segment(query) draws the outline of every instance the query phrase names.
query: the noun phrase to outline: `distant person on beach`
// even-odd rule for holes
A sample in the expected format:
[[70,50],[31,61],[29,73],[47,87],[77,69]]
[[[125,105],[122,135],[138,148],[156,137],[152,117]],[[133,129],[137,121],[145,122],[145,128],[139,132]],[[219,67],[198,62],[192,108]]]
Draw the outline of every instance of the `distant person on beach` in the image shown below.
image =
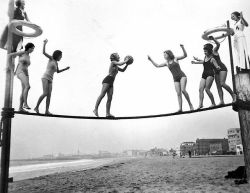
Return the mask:
[[[31,22],[30,21],[25,10],[24,11],[25,5],[25,1],[23,0],[16,0],[15,3],[16,7],[14,11],[13,20],[25,20],[29,22]],[[22,48],[23,37],[15,34],[13,33],[12,51],[12,52],[16,52],[18,47]],[[2,34],[0,41],[0,48],[5,49],[7,49],[8,30],[8,26],[6,26]],[[17,26],[17,29],[21,31],[22,31],[22,26]]]
[[235,21],[234,28],[234,35],[233,33],[234,39],[234,49],[237,57],[237,62],[236,66],[238,66],[239,70],[244,69],[250,69],[249,53],[248,51],[246,39],[244,32],[244,27],[248,27],[248,24],[246,20],[244,19],[243,14],[242,12],[238,12],[236,11],[231,14],[231,19]]
[[205,90],[210,99],[210,100],[212,104],[210,107],[214,107],[216,105],[214,99],[212,92],[210,90],[211,87],[214,79],[214,68],[219,71],[220,69],[220,68],[213,56],[213,45],[209,43],[206,43],[203,48],[205,56],[204,60],[200,60],[194,57],[195,61],[190,62],[193,64],[203,64],[204,69],[202,75],[199,88],[199,105],[198,109],[204,108],[203,107],[204,93],[204,89]]
[[190,150],[188,151],[189,157],[190,159],[192,156],[192,154]]
[[[213,41],[216,45],[214,49],[213,50],[213,57],[216,61],[220,68],[220,70],[217,70],[215,67],[214,70],[215,80],[219,96],[220,100],[219,106],[220,105],[224,105],[224,101],[223,92],[222,88],[223,88],[229,92],[232,98],[232,102],[235,102],[236,100],[236,95],[232,90],[229,85],[226,84],[227,72],[228,72],[227,68],[223,62],[221,61],[220,56],[218,52],[219,48],[220,48],[220,44],[213,36],[209,36],[209,39]],[[198,61],[203,61],[195,57],[193,58],[197,60]]]
[[[114,81],[116,76],[119,71],[122,72],[124,72],[127,68],[129,64],[126,63],[129,61],[129,57],[125,57],[124,61],[120,62],[120,55],[119,57],[118,53],[112,53],[110,56],[111,63],[110,64],[109,69],[109,73],[104,79],[102,82],[102,89],[100,94],[96,101],[95,108],[93,111],[95,115],[95,116],[99,117],[98,109],[100,104],[100,103],[106,94],[107,94],[107,98],[106,109],[106,117],[110,117],[111,118],[115,116],[110,113],[110,111],[113,93],[114,88],[113,87]],[[120,68],[119,66],[125,65],[123,64],[126,64],[124,68]]]
[[45,52],[47,51],[45,50],[48,39],[44,40],[43,49],[43,54],[49,59],[46,70],[42,78],[43,93],[39,98],[36,106],[33,110],[37,113],[39,113],[39,106],[43,99],[46,97],[46,107],[45,114],[50,115],[49,109],[51,96],[53,79],[53,76],[55,72],[60,73],[64,71],[69,69],[71,67],[67,67],[63,69],[59,70],[58,66],[58,62],[61,60],[62,56],[62,51],[58,50],[54,51],[52,56],[51,56]]
[[26,50],[12,53],[9,54],[10,57],[14,57],[19,56],[18,63],[17,67],[15,71],[15,74],[17,77],[21,82],[22,90],[21,94],[20,99],[19,111],[24,112],[26,112],[27,111],[23,109],[31,109],[28,104],[27,102],[28,94],[30,89],[29,78],[28,67],[29,67],[31,63],[30,58],[30,53],[32,53],[33,52],[35,47],[33,43],[28,43],[25,45],[25,49]]
[[186,91],[187,77],[183,71],[181,69],[179,64],[179,60],[181,60],[187,57],[187,54],[185,49],[183,45],[181,43],[180,47],[182,48],[183,54],[182,56],[175,57],[172,51],[170,50],[168,50],[164,51],[164,57],[166,61],[164,63],[160,64],[158,64],[155,62],[153,60],[150,56],[148,56],[148,60],[156,67],[168,67],[173,77],[175,88],[177,94],[179,106],[179,108],[177,112],[182,112],[182,94],[184,95],[189,105],[191,111],[194,109],[192,104],[190,100],[188,92]]

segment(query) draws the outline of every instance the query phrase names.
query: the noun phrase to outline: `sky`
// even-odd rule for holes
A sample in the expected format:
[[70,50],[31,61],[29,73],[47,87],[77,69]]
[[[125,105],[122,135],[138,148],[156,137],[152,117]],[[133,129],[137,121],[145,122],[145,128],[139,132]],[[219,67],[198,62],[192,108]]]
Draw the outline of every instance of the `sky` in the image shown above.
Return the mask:
[[[159,114],[173,112],[178,110],[178,103],[171,72],[166,68],[155,68],[147,59],[148,54],[158,63],[164,62],[163,51],[169,49],[177,56],[183,55],[179,44],[185,45],[188,57],[180,61],[180,66],[188,77],[187,89],[194,107],[198,108],[199,96],[198,88],[204,66],[191,64],[192,56],[203,58],[203,44],[208,43],[201,38],[204,31],[225,24],[228,19],[232,27],[234,23],[230,18],[232,11],[242,11],[246,20],[250,22],[250,0],[212,0],[208,1],[200,0],[100,0],[42,0],[27,0],[25,9],[31,21],[43,28],[43,34],[36,38],[24,38],[24,44],[31,42],[35,44],[35,49],[31,56],[31,65],[29,69],[31,87],[28,100],[29,104],[33,109],[42,91],[41,77],[45,71],[48,60],[42,53],[43,40],[48,38],[47,53],[52,54],[54,50],[59,49],[63,51],[63,57],[59,64],[59,69],[70,65],[70,70],[55,75],[54,79],[50,111],[55,114],[94,116],[92,112],[97,98],[100,93],[102,80],[107,75],[110,62],[109,57],[111,53],[118,52],[122,59],[127,55],[133,55],[134,63],[128,67],[124,73],[118,73],[115,82],[111,113],[117,116],[129,116]],[[178,148],[183,141],[194,141],[198,138],[222,138],[227,137],[227,129],[239,127],[238,114],[229,107],[221,109],[191,114],[159,118],[135,120],[82,120],[36,117],[20,115],[16,115],[12,122],[11,159],[37,157],[45,154],[70,153],[77,153],[78,149],[82,153],[96,153],[100,150],[115,152],[120,152],[127,149],[142,149],[146,150],[156,147],[170,149],[171,147]],[[6,54],[5,50],[0,50],[0,104],[3,108],[4,97]],[[221,44],[220,55],[229,70],[227,82],[232,87],[228,42],[226,39]],[[8,22],[7,10],[8,0],[0,0],[0,32]],[[19,81],[15,76],[14,83],[13,108],[18,109],[21,86]],[[99,114],[105,117],[106,96],[100,105]],[[211,89],[214,95],[216,103],[219,103],[215,82]],[[230,94],[224,91],[225,103],[231,103]],[[245,31],[249,49],[250,28],[248,27]],[[204,107],[210,106],[210,101],[205,94]],[[189,109],[186,101],[183,97],[183,110]],[[40,111],[44,113],[45,105],[44,101],[40,107]]]

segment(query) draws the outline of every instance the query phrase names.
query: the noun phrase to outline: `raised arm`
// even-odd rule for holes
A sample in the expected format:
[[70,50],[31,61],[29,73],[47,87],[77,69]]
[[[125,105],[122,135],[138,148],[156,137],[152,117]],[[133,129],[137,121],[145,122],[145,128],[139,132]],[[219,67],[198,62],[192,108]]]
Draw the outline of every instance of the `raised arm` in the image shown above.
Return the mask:
[[51,55],[50,57],[50,55],[46,53],[46,45],[48,41],[47,39],[44,40],[43,49],[43,54],[47,57],[52,60],[53,59]]
[[125,58],[123,62],[112,61],[112,64],[119,66],[121,66],[127,63],[129,59],[127,58]]
[[20,56],[26,53],[24,52],[26,51],[17,51],[19,52],[9,53],[8,55],[9,57],[13,57]]
[[118,66],[118,71],[123,72],[126,70],[129,65],[127,63],[124,68],[119,68]]
[[187,57],[187,53],[184,47],[184,45],[180,44],[180,48],[181,47],[183,52],[183,56],[176,57],[177,60],[179,60],[183,59]]
[[30,22],[30,21],[26,12],[24,12],[24,16],[26,20],[26,21]]
[[244,19],[243,14],[244,13],[240,12],[241,23],[247,27],[248,27],[248,22]]
[[148,60],[156,67],[163,67],[168,65],[166,63],[160,64],[156,64],[158,63],[154,62],[150,56],[148,56]]
[[214,51],[215,54],[218,54],[218,51],[220,47],[220,43],[212,36],[209,36],[209,39],[213,41],[216,45],[213,51]]

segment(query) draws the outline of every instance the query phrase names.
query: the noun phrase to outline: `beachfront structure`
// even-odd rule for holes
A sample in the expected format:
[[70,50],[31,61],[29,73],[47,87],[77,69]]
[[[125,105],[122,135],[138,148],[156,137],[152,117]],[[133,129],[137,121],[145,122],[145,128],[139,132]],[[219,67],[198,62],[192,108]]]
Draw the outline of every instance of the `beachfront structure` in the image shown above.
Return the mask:
[[196,148],[195,144],[196,146],[195,142],[183,142],[180,146],[180,155],[181,157],[187,155],[189,155],[189,151],[190,151],[192,156],[193,155],[195,154],[195,146]]
[[[228,138],[229,147],[229,151],[233,152],[237,152],[237,149],[240,153],[241,149],[240,151],[240,145],[242,145],[242,141],[241,136],[240,128],[231,128],[227,130]],[[238,148],[235,147],[237,146]]]
[[143,150],[125,150],[124,152],[123,150],[123,155],[128,156],[136,157],[139,156],[145,156],[147,153],[147,151]]
[[197,139],[196,141],[195,150],[195,154],[198,155],[208,155],[215,154],[219,155],[226,154],[229,150],[228,139],[224,139],[226,138],[222,139]]

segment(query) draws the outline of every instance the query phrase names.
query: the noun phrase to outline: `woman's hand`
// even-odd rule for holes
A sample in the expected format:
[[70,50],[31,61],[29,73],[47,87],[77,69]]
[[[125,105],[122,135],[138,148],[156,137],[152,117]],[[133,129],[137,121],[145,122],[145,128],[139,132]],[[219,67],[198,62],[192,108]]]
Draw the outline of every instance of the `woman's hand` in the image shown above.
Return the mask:
[[183,48],[185,46],[183,44],[179,44],[181,45],[179,46]]
[[152,61],[151,57],[148,55],[148,60]]
[[48,40],[46,38],[44,41],[44,44],[47,44]]

